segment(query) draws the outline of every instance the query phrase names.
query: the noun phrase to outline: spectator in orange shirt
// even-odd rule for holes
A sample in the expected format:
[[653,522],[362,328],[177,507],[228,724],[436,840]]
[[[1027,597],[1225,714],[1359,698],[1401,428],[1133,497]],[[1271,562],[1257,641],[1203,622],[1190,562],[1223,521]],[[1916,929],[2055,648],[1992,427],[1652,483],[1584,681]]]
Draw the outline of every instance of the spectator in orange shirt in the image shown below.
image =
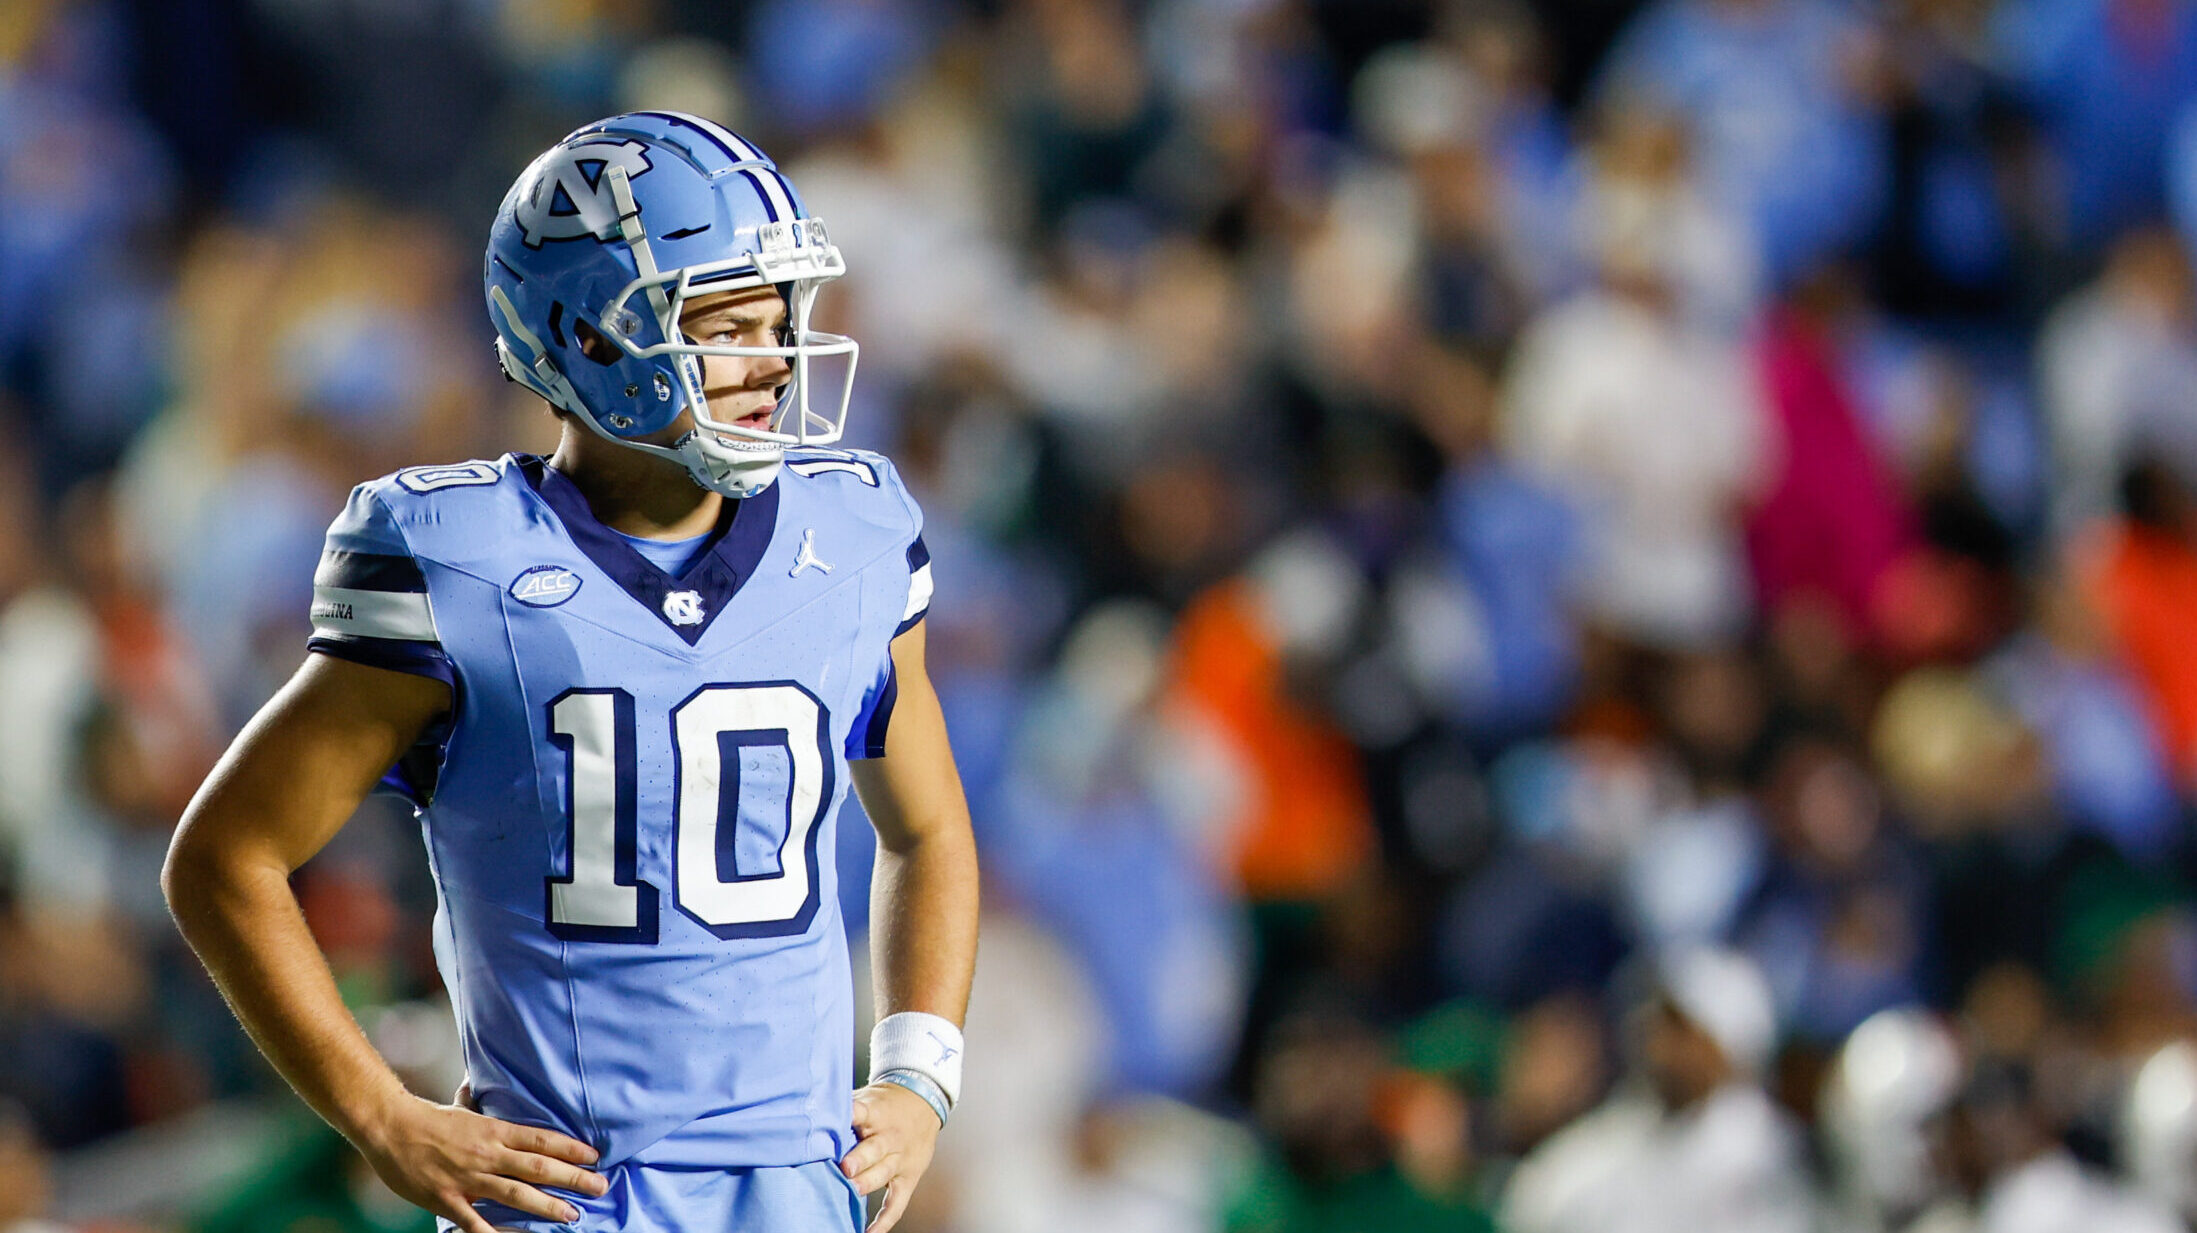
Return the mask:
[[2164,747],[2176,773],[2187,783],[2197,769],[2197,639],[2192,622],[2197,612],[2197,508],[2185,480],[2156,460],[2143,460],[2128,470],[2120,486],[2124,518],[2096,529],[2079,548],[2079,571],[2089,594],[2146,694]]

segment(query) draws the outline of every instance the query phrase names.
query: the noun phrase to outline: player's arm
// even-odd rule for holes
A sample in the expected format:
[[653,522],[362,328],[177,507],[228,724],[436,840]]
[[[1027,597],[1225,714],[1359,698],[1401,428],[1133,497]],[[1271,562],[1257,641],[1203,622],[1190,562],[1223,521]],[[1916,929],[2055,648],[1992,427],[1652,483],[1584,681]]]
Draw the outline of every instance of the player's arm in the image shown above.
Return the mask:
[[[854,783],[879,837],[872,886],[871,954],[878,1017],[913,1011],[938,1016],[958,1026],[964,1019],[975,963],[979,891],[977,861],[967,806],[949,745],[942,713],[924,664],[925,625],[919,622],[895,639],[891,651],[899,689],[881,757],[851,763]],[[897,1221],[931,1157],[940,1122],[925,1100],[902,1087],[874,1083],[856,1095],[855,1127],[862,1140],[841,1165],[863,1194],[888,1187],[886,1202],[871,1228],[881,1233]]]
[[939,703],[925,666],[925,624],[919,623],[894,640],[891,650],[899,689],[883,757],[850,763],[856,787],[878,835],[878,859],[872,882],[871,946],[878,1016],[915,1010],[962,1023],[974,970],[978,906],[978,869],[968,810]]
[[240,733],[188,806],[168,853],[161,884],[179,927],[258,1046],[310,1106],[356,1145],[395,1192],[473,1233],[492,1233],[468,1201],[484,1197],[551,1219],[576,1219],[566,1203],[535,1188],[545,1184],[601,1194],[602,1178],[581,1167],[597,1158],[590,1146],[551,1131],[514,1125],[413,1096],[373,1048],[346,1007],[289,884],[290,875],[332,838],[390,766],[451,703],[450,687],[436,679],[313,655]]

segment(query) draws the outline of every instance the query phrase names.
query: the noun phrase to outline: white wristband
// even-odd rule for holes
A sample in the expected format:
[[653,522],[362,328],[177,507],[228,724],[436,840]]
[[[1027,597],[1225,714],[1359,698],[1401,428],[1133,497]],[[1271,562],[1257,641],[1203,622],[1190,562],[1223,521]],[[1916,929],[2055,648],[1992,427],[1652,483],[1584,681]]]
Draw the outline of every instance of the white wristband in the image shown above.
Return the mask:
[[870,1044],[870,1075],[874,1077],[895,1069],[916,1071],[936,1082],[950,1106],[958,1099],[961,1083],[963,1039],[961,1031],[947,1018],[920,1012],[900,1012],[878,1022],[872,1032]]

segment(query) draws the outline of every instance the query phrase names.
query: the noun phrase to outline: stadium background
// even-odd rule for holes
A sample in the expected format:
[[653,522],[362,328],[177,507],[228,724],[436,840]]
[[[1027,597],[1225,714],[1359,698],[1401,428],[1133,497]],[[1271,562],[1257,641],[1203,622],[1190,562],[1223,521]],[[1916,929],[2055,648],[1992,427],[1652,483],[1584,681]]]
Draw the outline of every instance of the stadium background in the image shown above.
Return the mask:
[[[2180,0],[893,0],[7,0],[0,32],[0,1228],[295,1232],[416,1228],[261,1065],[166,919],[155,877],[173,820],[226,738],[298,661],[318,540],[350,484],[401,465],[547,447],[550,417],[494,373],[476,271],[488,216],[518,167],[579,121],[644,105],[709,113],[772,149],[850,257],[823,307],[864,346],[851,441],[891,452],[926,505],[939,582],[929,641],[985,856],[988,900],[965,1102],[906,1230],[1379,1230],[1535,1228],[1518,1165],[1606,1098],[1630,1101],[1673,1017],[1759,1071],[1765,1132],[1688,1156],[1637,1134],[1610,1157],[1662,1162],[1602,1228],[1658,1229],[1737,1174],[1773,1202],[1690,1213],[1693,1229],[1881,1229],[1856,1136],[1961,1229],[2146,1229],[2144,1179],[2190,1175],[2192,1067],[2173,1042],[2197,1036],[2197,504],[2197,5]],[[375,801],[297,884],[360,1019],[425,1092],[452,1089],[451,1035],[428,956],[425,873],[409,816]],[[1673,988],[1674,960],[1741,953],[1766,974],[1773,1028],[1741,975]],[[1867,1073],[1835,1062],[1857,1025],[1903,1006],[1935,1013],[1875,1019]]]

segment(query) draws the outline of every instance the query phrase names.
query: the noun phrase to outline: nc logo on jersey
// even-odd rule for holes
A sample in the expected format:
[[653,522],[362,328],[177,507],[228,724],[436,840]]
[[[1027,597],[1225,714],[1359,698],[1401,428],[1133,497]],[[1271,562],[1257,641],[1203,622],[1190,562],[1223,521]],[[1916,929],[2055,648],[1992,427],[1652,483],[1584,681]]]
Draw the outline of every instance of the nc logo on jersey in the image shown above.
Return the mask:
[[572,597],[580,587],[582,580],[579,575],[561,566],[543,565],[524,570],[510,586],[510,595],[520,603],[539,608],[546,608],[561,605]]
[[675,626],[700,625],[705,615],[701,596],[695,591],[676,591],[666,595],[663,605],[664,616]]
[[528,248],[540,248],[545,241],[577,239],[590,236],[605,240],[617,231],[618,213],[606,175],[611,166],[623,167],[629,179],[636,178],[651,167],[641,143],[601,140],[552,149],[536,164],[536,173],[523,199],[515,206],[515,217]]

